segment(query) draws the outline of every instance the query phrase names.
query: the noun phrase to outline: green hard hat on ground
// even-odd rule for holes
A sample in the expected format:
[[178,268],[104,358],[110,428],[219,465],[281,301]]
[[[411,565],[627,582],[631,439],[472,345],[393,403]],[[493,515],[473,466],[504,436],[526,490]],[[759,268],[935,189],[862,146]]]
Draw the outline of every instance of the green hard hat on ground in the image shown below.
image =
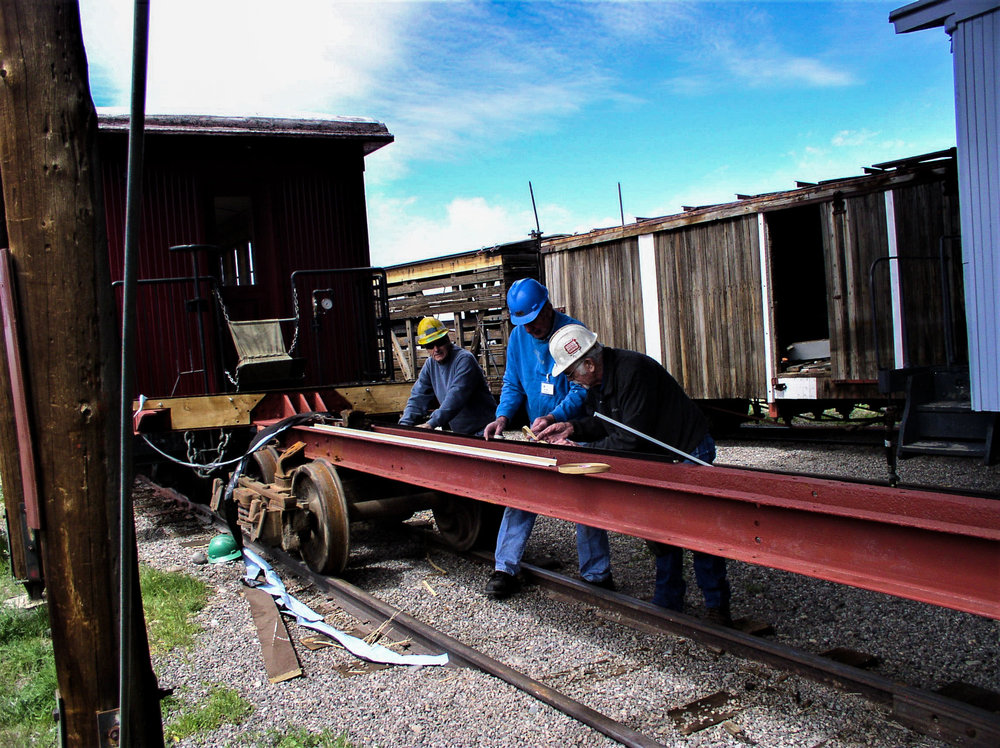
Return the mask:
[[208,559],[211,563],[221,563],[240,558],[242,554],[240,550],[236,547],[236,543],[232,535],[228,534],[219,534],[212,539],[209,544],[207,553]]

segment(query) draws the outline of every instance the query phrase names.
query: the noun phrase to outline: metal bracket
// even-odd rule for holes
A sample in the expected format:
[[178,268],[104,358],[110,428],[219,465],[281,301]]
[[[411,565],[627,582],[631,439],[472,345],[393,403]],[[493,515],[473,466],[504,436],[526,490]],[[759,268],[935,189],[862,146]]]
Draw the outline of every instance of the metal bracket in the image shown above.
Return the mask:
[[97,716],[100,748],[117,748],[119,745],[120,732],[119,709],[113,709],[97,713]]
[[25,505],[22,501],[19,505],[21,530],[23,541],[23,555],[26,589],[32,599],[40,599],[44,584],[40,551],[35,533],[28,525]]

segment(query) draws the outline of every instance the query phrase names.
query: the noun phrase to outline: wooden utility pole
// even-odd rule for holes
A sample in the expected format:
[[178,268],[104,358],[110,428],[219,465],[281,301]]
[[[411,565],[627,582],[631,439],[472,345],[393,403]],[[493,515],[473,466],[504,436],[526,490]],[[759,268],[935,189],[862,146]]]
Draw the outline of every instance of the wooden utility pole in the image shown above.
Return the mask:
[[[14,259],[25,373],[29,384],[28,405],[33,431],[42,514],[41,544],[66,742],[69,746],[109,745],[100,737],[98,715],[119,708],[117,542],[119,346],[110,283],[100,171],[96,156],[97,120],[90,94],[77,0],[0,0],[0,169],[10,249]],[[157,689],[151,667],[141,607],[125,613],[135,626],[133,657],[138,673],[132,686],[132,745],[163,745]],[[8,430],[0,430],[0,438],[8,439]],[[1,444],[3,452],[16,445]]]

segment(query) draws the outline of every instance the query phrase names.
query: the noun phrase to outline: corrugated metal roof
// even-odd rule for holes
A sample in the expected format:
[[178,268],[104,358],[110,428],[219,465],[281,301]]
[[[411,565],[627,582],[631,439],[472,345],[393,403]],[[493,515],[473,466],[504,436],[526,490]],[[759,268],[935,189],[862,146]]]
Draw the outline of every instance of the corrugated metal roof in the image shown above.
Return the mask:
[[[187,115],[146,115],[144,128],[147,134],[194,136],[286,137],[335,139],[361,142],[366,155],[394,141],[394,137],[383,123],[367,118],[342,117],[325,119],[305,119]],[[128,132],[130,115],[98,112],[99,130],[107,132]]]
[[1000,8],[1000,0],[919,0],[890,12],[889,21],[894,24],[896,33],[903,33],[942,26],[946,26],[946,30],[950,35],[957,23],[993,10]]

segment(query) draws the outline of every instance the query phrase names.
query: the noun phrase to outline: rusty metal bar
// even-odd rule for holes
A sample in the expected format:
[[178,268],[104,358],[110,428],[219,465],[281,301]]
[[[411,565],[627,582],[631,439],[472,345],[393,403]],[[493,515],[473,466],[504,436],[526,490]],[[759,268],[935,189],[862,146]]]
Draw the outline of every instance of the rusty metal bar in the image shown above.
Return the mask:
[[3,247],[0,251],[0,305],[2,309],[4,341],[11,386],[15,421],[18,438],[18,448],[26,522],[29,529],[41,530],[41,521],[34,447],[27,404],[26,387],[20,344],[19,330],[13,285],[13,259],[9,249]]
[[[306,442],[306,456],[326,458],[337,465],[439,491],[518,508],[636,536],[994,618],[1000,620],[1000,501],[941,493],[715,466],[705,467],[572,448],[514,442],[494,442],[413,430],[378,428],[378,434],[340,427],[312,426],[286,432],[286,439]],[[601,461],[611,466],[607,473],[564,475],[552,463],[512,462],[514,454],[554,459],[558,463]],[[398,443],[384,438],[383,434],[411,437]]]

